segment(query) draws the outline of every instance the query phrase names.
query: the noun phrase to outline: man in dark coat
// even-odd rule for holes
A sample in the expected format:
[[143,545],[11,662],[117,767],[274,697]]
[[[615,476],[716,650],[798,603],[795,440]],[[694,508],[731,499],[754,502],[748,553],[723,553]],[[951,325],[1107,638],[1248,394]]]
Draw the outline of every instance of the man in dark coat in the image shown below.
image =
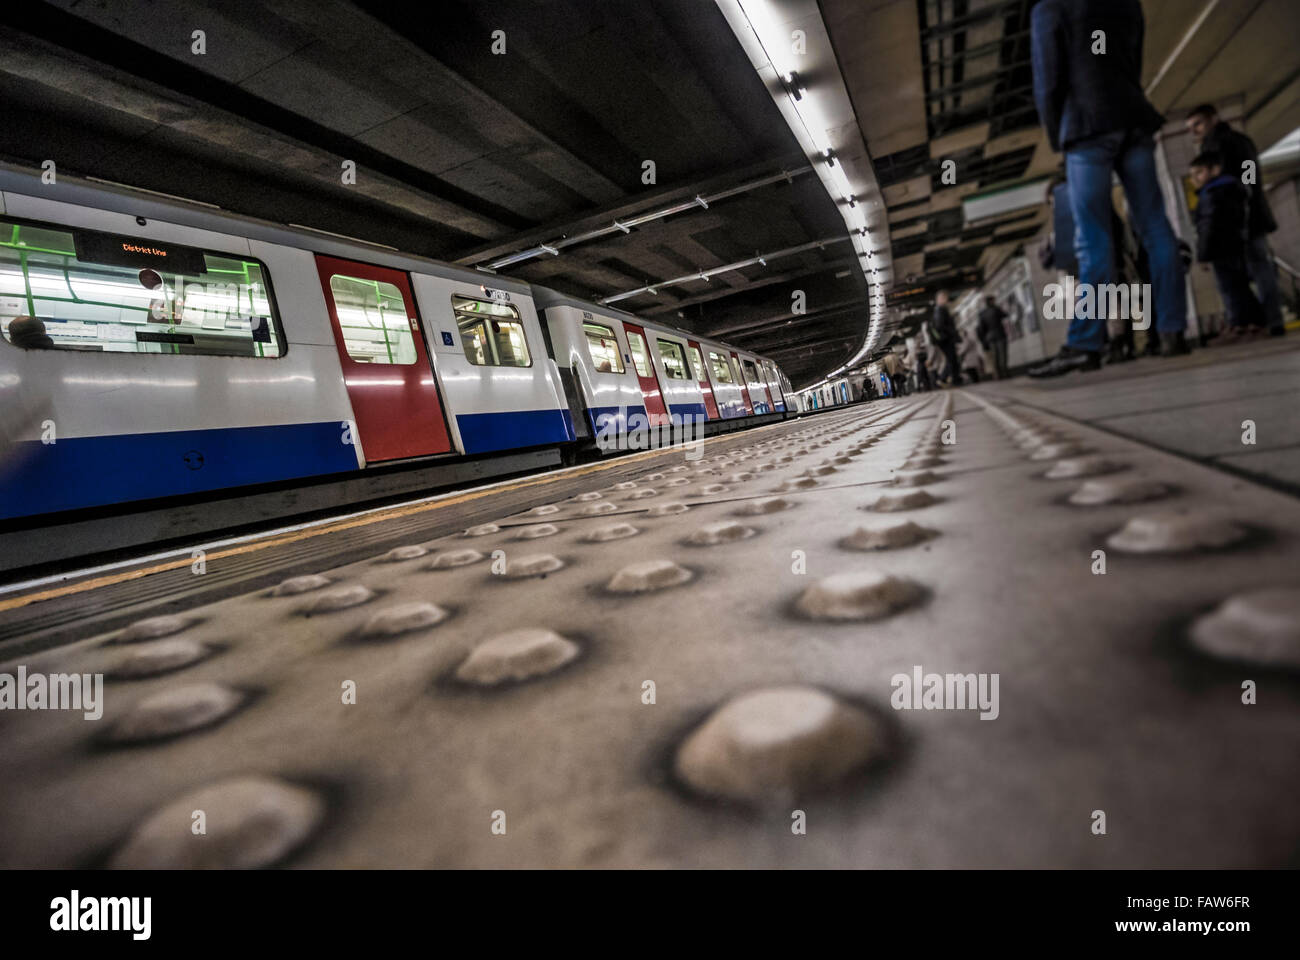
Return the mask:
[[991,354],[997,379],[1001,380],[1007,378],[1008,362],[1008,338],[1005,324],[1008,314],[999,306],[991,295],[986,295],[977,322],[976,335],[982,347]]
[[[1035,102],[1052,147],[1065,153],[1081,290],[1116,283],[1111,200],[1111,176],[1118,173],[1132,211],[1133,225],[1149,255],[1153,279],[1156,320],[1167,353],[1185,353],[1186,295],[1176,238],[1165,211],[1156,168],[1153,136],[1164,120],[1146,98],[1141,81],[1145,25],[1140,0],[1042,0],[1032,9],[1031,46]],[[1030,371],[1031,376],[1056,376],[1076,370],[1098,370],[1105,333],[1105,319],[1098,310],[1085,310],[1070,323],[1065,345],[1057,357]]]
[[1266,325],[1272,335],[1281,336],[1284,331],[1276,269],[1267,235],[1276,231],[1278,226],[1260,181],[1259,153],[1252,139],[1220,119],[1213,105],[1205,104],[1194,109],[1187,118],[1187,128],[1203,153],[1217,154],[1222,160],[1223,173],[1238,179],[1248,196],[1247,236],[1244,251],[1245,266],[1258,292]]
[[930,337],[945,359],[947,366],[947,378],[951,386],[959,386],[963,382],[957,356],[958,333],[955,322],[948,308],[949,299],[946,291],[938,291],[934,313],[929,325]]

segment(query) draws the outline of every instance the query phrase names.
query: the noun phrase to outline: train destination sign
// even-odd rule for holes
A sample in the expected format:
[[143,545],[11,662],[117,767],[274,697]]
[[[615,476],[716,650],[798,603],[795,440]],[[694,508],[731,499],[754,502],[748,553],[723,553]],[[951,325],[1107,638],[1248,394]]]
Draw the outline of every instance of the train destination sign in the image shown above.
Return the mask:
[[186,246],[90,231],[74,231],[73,236],[77,260],[115,266],[160,268],[174,273],[201,274],[206,273],[206,263],[202,250]]

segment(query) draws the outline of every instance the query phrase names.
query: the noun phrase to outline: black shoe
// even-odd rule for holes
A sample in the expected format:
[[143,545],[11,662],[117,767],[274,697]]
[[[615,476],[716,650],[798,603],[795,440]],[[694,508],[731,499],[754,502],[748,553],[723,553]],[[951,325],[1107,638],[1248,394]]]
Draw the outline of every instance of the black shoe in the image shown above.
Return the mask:
[[1162,356],[1167,357],[1171,357],[1185,355],[1191,352],[1186,342],[1185,334],[1181,331],[1176,333],[1165,335],[1162,339]]
[[1270,327],[1268,331],[1269,335],[1273,337],[1281,337],[1286,334],[1286,330],[1284,326],[1276,326],[1274,327]]
[[1161,343],[1158,337],[1149,334],[1142,354],[1147,357],[1157,357],[1161,355]]
[[1065,345],[1056,357],[1026,372],[1030,378],[1043,378],[1059,376],[1075,371],[1092,371],[1100,369],[1101,363],[1099,352],[1078,350]]
[[1136,359],[1126,343],[1119,341],[1111,341],[1108,350],[1106,361],[1108,364],[1112,364],[1126,362]]

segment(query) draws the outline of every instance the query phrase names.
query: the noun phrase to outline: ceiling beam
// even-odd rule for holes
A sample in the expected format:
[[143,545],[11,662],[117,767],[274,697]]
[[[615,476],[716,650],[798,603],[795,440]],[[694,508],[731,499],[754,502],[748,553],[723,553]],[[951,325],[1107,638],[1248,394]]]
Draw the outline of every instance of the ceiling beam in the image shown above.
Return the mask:
[[766,260],[773,260],[795,255],[813,249],[820,249],[849,240],[849,235],[838,235],[762,254],[757,254],[753,257],[648,284],[639,288],[610,295],[600,299],[601,304],[614,303],[646,293],[655,294],[659,288],[673,286],[700,280],[707,280],[716,276],[759,264],[766,265]]

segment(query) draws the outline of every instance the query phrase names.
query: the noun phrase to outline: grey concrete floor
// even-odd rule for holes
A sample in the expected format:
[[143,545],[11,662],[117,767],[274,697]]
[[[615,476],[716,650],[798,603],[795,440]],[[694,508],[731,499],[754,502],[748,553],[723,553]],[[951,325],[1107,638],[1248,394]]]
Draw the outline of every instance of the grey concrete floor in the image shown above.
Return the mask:
[[[1289,494],[1017,402],[1085,405],[1082,382],[1042,391],[1016,384],[873,404],[757,430],[742,440],[706,445],[701,461],[675,451],[585,474],[559,501],[539,503],[535,486],[489,498],[493,528],[468,536],[438,526],[408,532],[405,551],[323,563],[300,594],[261,588],[180,610],[175,620],[110,630],[0,664],[0,671],[106,673],[102,720],[69,711],[0,712],[0,866],[589,867],[1270,867],[1295,865],[1300,843],[1300,688],[1293,665],[1198,650],[1190,635],[1225,600],[1265,585],[1296,589],[1300,504]],[[1160,513],[1238,525],[1240,543],[1181,554],[1129,554],[1109,543],[1131,518]],[[999,677],[997,719],[967,709],[895,710],[895,679],[922,672]],[[1134,478],[1159,483],[1150,502],[1076,506],[1067,500],[1085,481],[1045,479],[1044,471],[1078,451],[1114,460],[1120,491]],[[850,550],[852,534],[911,520],[925,536],[892,550]],[[1295,362],[1291,351],[1241,357],[1256,372]],[[927,494],[895,514],[874,511],[880,497]],[[1208,363],[1187,368],[1211,394],[1219,371]],[[1113,385],[1139,396],[1152,378],[1133,375]],[[496,670],[521,674],[521,682],[475,683]],[[1245,681],[1257,686],[1257,703],[1242,704]],[[1279,643],[1295,657],[1295,623]]]
[[[1283,338],[1257,340],[1249,344],[1201,349],[1183,358],[1141,360],[1106,367],[1102,371],[1037,382],[1021,377],[1003,384],[989,384],[988,389],[1022,402],[1200,460],[1300,493],[1300,334]],[[1254,423],[1254,443],[1243,442],[1246,420]]]

